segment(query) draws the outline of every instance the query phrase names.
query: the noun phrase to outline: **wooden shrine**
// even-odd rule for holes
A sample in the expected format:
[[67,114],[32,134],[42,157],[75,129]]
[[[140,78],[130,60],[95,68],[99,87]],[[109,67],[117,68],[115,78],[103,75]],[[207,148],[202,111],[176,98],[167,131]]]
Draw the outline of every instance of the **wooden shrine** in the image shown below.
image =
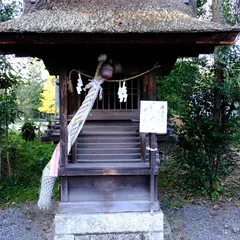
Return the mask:
[[[186,4],[180,0],[94,0],[53,0],[47,1],[43,0],[33,1],[25,0],[24,13],[20,18],[0,23],[0,53],[5,54],[15,54],[19,56],[30,56],[37,57],[43,60],[50,74],[60,76],[60,130],[52,131],[52,136],[60,134],[61,161],[59,173],[61,186],[59,213],[131,212],[139,212],[156,211],[160,209],[157,193],[157,164],[160,158],[145,149],[148,144],[152,149],[156,148],[156,136],[139,133],[139,108],[140,100],[156,100],[156,76],[162,76],[168,74],[178,57],[196,56],[200,53],[211,53],[216,45],[231,44],[240,30],[210,22],[199,21],[196,17],[194,0]],[[85,96],[84,92],[79,96],[76,90],[78,74],[73,69],[80,70],[89,75],[93,76],[96,69],[98,56],[103,53],[107,54],[114,61],[122,64],[123,72],[112,75],[114,79],[124,79],[138,74],[152,68],[157,62],[161,67],[131,81],[126,81],[128,94],[127,102],[120,103],[117,96],[118,83],[103,83],[103,99],[96,101],[90,114],[69,155],[67,153],[68,138],[67,131],[67,125],[81,104]],[[88,78],[82,76],[84,85],[88,82]],[[73,93],[69,88],[70,80],[73,87]]]

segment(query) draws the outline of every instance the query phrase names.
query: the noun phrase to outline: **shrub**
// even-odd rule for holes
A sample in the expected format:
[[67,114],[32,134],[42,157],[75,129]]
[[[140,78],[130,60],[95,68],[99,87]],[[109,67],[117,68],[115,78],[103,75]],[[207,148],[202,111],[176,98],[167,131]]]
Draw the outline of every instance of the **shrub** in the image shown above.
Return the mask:
[[21,130],[21,135],[23,139],[27,142],[28,141],[33,141],[36,137],[35,129],[36,131],[37,129],[38,128],[34,125],[35,124],[30,122],[26,122],[22,125]]

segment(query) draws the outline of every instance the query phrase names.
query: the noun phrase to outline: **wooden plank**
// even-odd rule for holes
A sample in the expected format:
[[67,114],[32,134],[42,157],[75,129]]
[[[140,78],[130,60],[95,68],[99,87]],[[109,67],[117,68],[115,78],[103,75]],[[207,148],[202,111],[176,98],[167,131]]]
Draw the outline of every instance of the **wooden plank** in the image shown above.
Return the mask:
[[90,113],[87,119],[87,121],[92,120],[129,120],[133,118],[139,118],[139,110],[135,109],[131,110],[127,109],[119,109],[113,110],[115,109],[106,110],[108,109],[101,110],[93,109]]
[[140,151],[137,153],[106,153],[90,154],[92,153],[86,154],[77,154],[77,161],[85,160],[89,160],[89,159],[97,161],[102,160],[122,160],[122,161],[126,160],[137,161],[142,158],[140,156]]
[[68,202],[69,200],[69,196],[68,189],[69,191],[68,184],[68,177],[64,176],[66,177],[62,177],[60,178],[61,180],[61,195],[60,200],[63,202]]
[[62,69],[60,72],[59,82],[60,88],[60,165],[63,167],[67,165],[68,158],[67,157],[68,136],[67,131],[67,115],[68,117],[67,110],[67,74],[65,69]]
[[132,142],[136,143],[139,142],[139,137],[117,137],[119,138],[112,136],[114,137],[109,137],[97,136],[95,137],[80,137],[77,139],[77,143],[84,143],[82,142],[89,143],[107,143],[119,143],[128,142]]
[[98,142],[100,143],[78,143],[77,146],[79,148],[83,148],[85,149],[90,148],[94,148],[94,147],[103,149],[104,148],[113,148],[111,149],[125,148],[129,147],[130,148],[140,148],[140,143],[138,142],[124,142],[116,143],[110,142],[106,144],[107,143]]
[[149,188],[146,186],[127,186],[117,187],[110,189],[105,187],[105,185],[100,187],[101,188],[96,188],[94,185],[89,188],[89,187],[70,188],[69,191],[69,201],[71,202],[94,201],[125,201],[144,200],[149,201]]
[[[148,201],[100,201],[92,202],[86,201],[88,202],[79,202],[59,203],[59,212],[60,214],[77,213],[96,213],[107,212],[111,213],[116,212],[118,213],[123,212],[143,212],[150,211],[150,202]],[[154,202],[152,208],[153,206],[153,211],[159,211],[160,207],[159,202]]]
[[101,163],[94,163],[96,164],[88,163],[70,163],[66,166],[68,167],[61,167],[61,169],[82,169],[87,169],[91,168],[96,169],[149,169],[150,167],[149,163],[139,162],[132,164],[134,163],[105,163],[99,162]]
[[93,176],[69,177],[69,201],[106,201],[110,200],[113,201],[117,201],[124,200],[122,201],[133,200],[149,200],[149,181],[148,176],[120,176],[117,175],[113,176]]
[[91,163],[92,165],[96,163],[136,163],[141,162],[141,158],[137,159],[84,159],[80,158],[82,159],[78,159],[77,158],[76,163]]
[[71,163],[65,168],[60,168],[59,173],[60,176],[79,176],[98,175],[150,175],[150,168],[149,163],[137,162],[132,163],[128,162],[101,162],[95,163],[90,162],[86,163],[79,163],[71,164]]
[[105,191],[105,189],[109,189],[113,190],[116,189],[120,190],[125,187],[147,187],[149,193],[148,183],[149,185],[149,178],[146,176],[127,176],[121,177],[123,176],[95,176],[91,177],[85,176],[78,176],[69,178],[69,187],[72,188],[90,188],[92,187],[97,189],[101,191]]
[[[137,176],[145,175],[149,176],[150,174],[150,168],[142,169],[137,169],[139,168],[133,169],[112,169],[108,168],[104,169],[98,169],[90,167],[91,168],[86,169],[82,168],[70,168],[72,169],[66,168],[60,168],[59,172],[59,176],[98,176],[102,175],[113,176],[117,175],[126,176],[132,175]],[[91,163],[91,166],[95,165]]]
[[99,148],[95,147],[97,148],[78,148],[77,150],[77,154],[103,154],[107,152],[109,154],[114,154],[121,153],[119,154],[125,153],[123,154],[130,153],[134,153],[139,154],[140,152],[140,148],[112,148],[108,147],[104,148]]
[[[124,132],[129,131],[136,132],[138,130],[138,126],[134,125],[103,125],[92,125],[88,124],[83,128],[82,132],[86,132],[87,133],[89,131],[101,132],[110,131],[116,131],[114,132],[120,131]],[[58,131],[60,130],[55,130]]]
[[113,135],[114,136],[132,136],[134,137],[139,135],[139,134],[135,132],[137,131],[98,131],[100,132],[96,131],[92,131],[88,130],[90,131],[82,131],[81,133],[81,137],[90,136],[102,136],[106,135],[109,136]]
[[65,33],[67,34],[59,33],[46,33],[42,34],[42,32],[37,33],[27,32],[22,33],[18,34],[11,32],[1,34],[1,38],[0,43],[6,45],[10,44],[16,45],[29,44],[37,45],[38,49],[41,46],[47,45],[51,47],[56,44],[62,48],[62,44],[67,44],[75,46],[75,44],[84,44],[93,48],[93,44],[100,45],[98,44],[115,45],[118,43],[125,44],[123,43],[129,44],[132,49],[135,46],[146,44],[145,47],[150,46],[156,47],[164,43],[165,48],[169,49],[166,44],[174,44],[178,46],[183,47],[188,44],[193,45],[197,48],[196,44],[209,44],[215,45],[226,44],[228,45],[233,43],[239,31],[238,29],[232,29],[231,31],[227,31],[223,32],[218,30],[206,32],[169,32],[144,33],[146,34],[138,33],[127,34],[119,33],[80,33]]

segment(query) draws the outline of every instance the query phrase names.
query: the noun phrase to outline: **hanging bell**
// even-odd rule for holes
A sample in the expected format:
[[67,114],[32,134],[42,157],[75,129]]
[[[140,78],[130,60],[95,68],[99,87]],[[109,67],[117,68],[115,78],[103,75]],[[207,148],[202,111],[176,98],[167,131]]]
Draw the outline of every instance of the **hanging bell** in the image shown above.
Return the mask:
[[115,64],[114,62],[113,69],[114,73],[117,74],[121,74],[123,71],[122,65],[120,63],[116,62]]
[[109,64],[103,64],[103,66],[102,66],[100,71],[100,75],[102,78],[109,79],[112,77],[113,73],[113,67]]

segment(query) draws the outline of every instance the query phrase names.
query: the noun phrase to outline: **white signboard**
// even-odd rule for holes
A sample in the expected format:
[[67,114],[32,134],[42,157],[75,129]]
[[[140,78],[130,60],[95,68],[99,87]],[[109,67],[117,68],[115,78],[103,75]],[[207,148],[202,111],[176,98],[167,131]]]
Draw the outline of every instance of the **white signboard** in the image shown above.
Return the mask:
[[165,101],[141,101],[140,110],[140,132],[151,133],[157,133],[166,134],[167,132],[167,102]]

